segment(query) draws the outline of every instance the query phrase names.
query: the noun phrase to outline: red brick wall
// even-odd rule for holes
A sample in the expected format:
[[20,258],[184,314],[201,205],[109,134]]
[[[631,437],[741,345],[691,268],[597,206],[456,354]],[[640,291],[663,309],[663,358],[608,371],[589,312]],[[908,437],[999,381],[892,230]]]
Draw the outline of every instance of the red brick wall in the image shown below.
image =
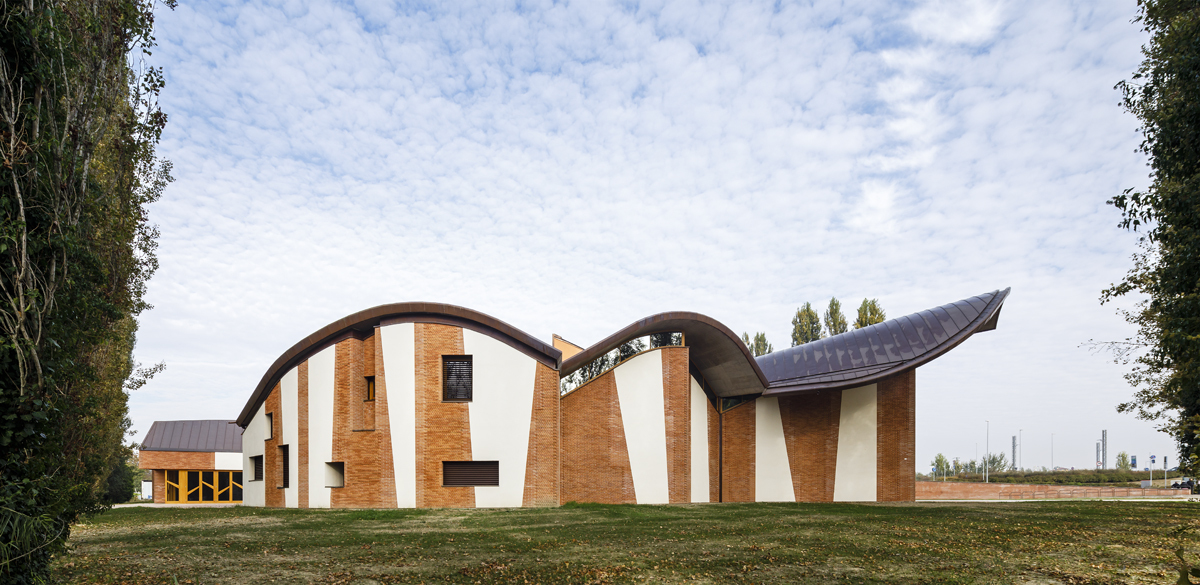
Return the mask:
[[[283,490],[278,487],[282,485],[282,468],[278,446],[282,441],[282,420],[280,404],[281,385],[277,383],[269,393],[264,406],[264,413],[273,414],[272,430],[271,439],[264,442],[264,487],[265,497],[264,501],[266,507],[284,507],[284,497]],[[259,440],[252,436],[249,440]]]
[[415,323],[416,380],[417,472],[417,507],[475,507],[474,487],[443,487],[442,461],[472,461],[468,404],[464,403],[442,402],[442,355],[464,355],[463,333],[460,327],[427,323]]
[[925,500],[954,499],[1036,499],[1123,497],[1172,497],[1187,496],[1187,490],[1075,486],[984,483],[941,482],[915,482],[915,498]]
[[308,362],[304,361],[298,366],[297,417],[298,444],[297,449],[297,472],[298,508],[309,508],[309,450],[308,437],[309,433],[308,424]]
[[779,405],[796,501],[831,502],[833,497],[840,416],[841,393],[837,391],[823,391],[800,395],[779,397]]
[[215,468],[215,456],[213,452],[150,451],[142,450],[139,454],[139,468],[144,469],[206,470],[211,470]]
[[562,457],[562,501],[592,502],[617,504],[636,503],[633,481],[615,381],[615,373],[609,371],[562,398]]
[[877,501],[914,501],[916,497],[915,486],[915,368],[880,380],[877,385]]
[[364,356],[367,355],[367,347],[373,348],[368,359],[364,358],[364,366],[367,372],[372,372],[376,380],[376,400],[372,404],[372,421],[379,445],[379,473],[380,507],[389,508],[396,507],[396,494],[395,475],[390,430],[389,405],[385,382],[386,376],[382,359],[374,359],[378,355],[382,355],[382,340],[377,327],[373,336],[364,341]]
[[691,476],[690,471],[690,395],[689,350],[685,347],[667,347],[659,350],[662,361],[668,485],[669,491],[669,502],[674,503],[685,503],[690,501]]
[[755,502],[756,416],[756,402],[751,400],[723,413],[723,464],[722,495],[721,502]]
[[523,506],[553,506],[559,504],[559,379],[558,372],[538,362],[536,366],[534,395],[523,498]]
[[711,400],[706,400],[708,412],[709,472],[710,502],[721,502],[720,483],[720,452],[721,441],[720,416]]
[[374,346],[376,340],[372,337],[365,340],[347,338],[337,343],[335,353],[334,406],[334,432],[333,459],[344,463],[345,479],[344,487],[331,490],[331,508],[376,508],[395,507],[394,477],[390,483],[386,478],[395,474],[391,472],[392,461],[389,456],[385,462],[383,455],[385,450],[390,453],[390,434],[375,428],[367,428],[363,406],[366,395],[366,383],[364,367],[364,345]]

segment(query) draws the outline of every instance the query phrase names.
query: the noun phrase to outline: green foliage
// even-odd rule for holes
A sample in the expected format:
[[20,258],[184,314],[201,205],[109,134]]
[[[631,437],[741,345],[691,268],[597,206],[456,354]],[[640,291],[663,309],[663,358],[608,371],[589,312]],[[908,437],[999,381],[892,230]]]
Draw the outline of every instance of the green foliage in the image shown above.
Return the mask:
[[1132,471],[1132,468],[1130,458],[1127,452],[1121,451],[1123,452],[1118,453],[1116,460],[1116,470],[1127,472]]
[[848,332],[848,323],[842,311],[840,301],[832,297],[824,316],[824,324],[828,335],[833,336]]
[[931,467],[934,469],[935,477],[939,477],[950,474],[952,471],[952,466],[950,461],[942,453],[938,453],[935,458],[931,463]]
[[1132,399],[1118,406],[1118,411],[1134,413],[1142,419],[1162,421],[1160,428],[1173,436],[1178,443],[1181,468],[1194,472],[1200,468],[1200,215],[1196,211],[1200,206],[1200,41],[1200,0],[1139,0],[1140,12],[1137,21],[1151,37],[1142,50],[1145,58],[1131,80],[1118,83],[1123,107],[1139,119],[1143,140],[1139,149],[1148,156],[1151,170],[1149,187],[1143,191],[1130,189],[1108,201],[1122,212],[1121,228],[1144,231],[1140,252],[1133,257],[1134,265],[1122,281],[1102,292],[1101,303],[1131,293],[1146,299],[1125,314],[1128,321],[1138,326],[1137,338],[1105,344],[1115,352],[1118,361],[1133,361],[1137,366],[1126,378],[1136,389]]
[[857,311],[857,317],[853,325],[857,329],[880,323],[886,320],[886,313],[879,304],[878,299],[868,299],[864,298]]
[[752,340],[748,333],[744,332],[742,336],[742,340],[747,346],[753,356],[758,357],[773,352],[773,346],[767,340],[765,336],[765,332],[756,333]]
[[792,335],[792,347],[823,338],[822,328],[820,318],[816,311],[812,307],[810,303],[806,302],[802,307],[798,309],[792,321],[793,328]]
[[116,461],[113,466],[105,483],[104,501],[109,504],[125,503],[131,500],[138,488],[141,481],[142,473],[134,460],[131,458],[126,460]]
[[167,119],[155,101],[163,82],[161,71],[149,67],[137,73],[129,66],[136,50],[153,46],[151,3],[147,0],[45,1],[0,4],[0,219],[0,414],[0,547],[0,583],[44,582],[50,555],[61,551],[71,523],[82,514],[104,511],[104,483],[115,462],[123,462],[130,454],[124,442],[128,428],[127,395],[161,367],[138,370],[132,358],[138,314],[148,307],[143,299],[147,281],[157,267],[155,253],[157,230],[146,222],[146,206],[157,199],[170,179],[170,164],[155,157],[154,149]]

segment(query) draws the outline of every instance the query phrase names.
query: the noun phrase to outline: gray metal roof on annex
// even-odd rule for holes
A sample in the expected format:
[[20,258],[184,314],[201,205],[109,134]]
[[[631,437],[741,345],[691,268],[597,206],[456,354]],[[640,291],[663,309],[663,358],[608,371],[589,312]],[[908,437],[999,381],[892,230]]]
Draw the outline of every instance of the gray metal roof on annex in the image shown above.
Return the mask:
[[869,383],[876,379],[923,364],[950,350],[974,333],[994,329],[1001,309],[1011,289],[1004,289],[976,296],[838,335],[757,357],[756,362],[769,381],[765,394],[781,394],[815,389],[844,387],[851,383]]
[[183,420],[181,421],[155,421],[142,444],[141,449],[149,451],[221,452],[242,452],[242,429],[232,420]]

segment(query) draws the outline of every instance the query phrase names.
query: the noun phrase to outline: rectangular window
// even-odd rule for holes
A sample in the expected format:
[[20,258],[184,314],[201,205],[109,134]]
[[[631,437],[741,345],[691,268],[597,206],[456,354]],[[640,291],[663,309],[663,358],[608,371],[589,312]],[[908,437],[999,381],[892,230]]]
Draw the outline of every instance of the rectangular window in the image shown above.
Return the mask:
[[327,462],[325,472],[326,488],[339,488],[344,487],[345,482],[344,478],[345,466],[344,462]]
[[498,461],[443,461],[443,487],[490,486],[499,486]]
[[443,401],[450,402],[463,402],[472,400],[472,356],[455,356],[443,355]]
[[252,465],[252,481],[263,481],[263,456],[254,456],[250,457]]
[[375,376],[365,376],[366,382],[366,401],[375,401]]
[[266,429],[265,440],[271,440],[273,437],[273,413],[267,413],[265,417],[266,419]]
[[283,445],[278,448],[281,462],[281,467],[282,475],[280,487],[285,488],[290,488],[290,472],[289,449],[289,445]]
[[180,472],[177,470],[168,470],[166,473],[166,489],[165,498],[167,502],[178,502],[180,499]]

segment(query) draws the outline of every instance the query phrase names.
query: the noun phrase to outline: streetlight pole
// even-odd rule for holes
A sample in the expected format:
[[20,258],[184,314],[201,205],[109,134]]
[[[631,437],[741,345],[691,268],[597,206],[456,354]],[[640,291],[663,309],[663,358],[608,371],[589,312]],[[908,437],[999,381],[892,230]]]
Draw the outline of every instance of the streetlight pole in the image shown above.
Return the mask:
[[985,451],[985,483],[989,483],[990,467],[990,421],[985,420],[986,426]]
[[1023,429],[1019,429],[1019,445],[1018,443],[1019,451],[1019,458],[1018,467],[1020,467],[1022,471],[1024,470],[1023,465]]
[[1052,433],[1051,450],[1051,456],[1052,460],[1051,471],[1053,471],[1056,469],[1054,465],[1054,433]]

